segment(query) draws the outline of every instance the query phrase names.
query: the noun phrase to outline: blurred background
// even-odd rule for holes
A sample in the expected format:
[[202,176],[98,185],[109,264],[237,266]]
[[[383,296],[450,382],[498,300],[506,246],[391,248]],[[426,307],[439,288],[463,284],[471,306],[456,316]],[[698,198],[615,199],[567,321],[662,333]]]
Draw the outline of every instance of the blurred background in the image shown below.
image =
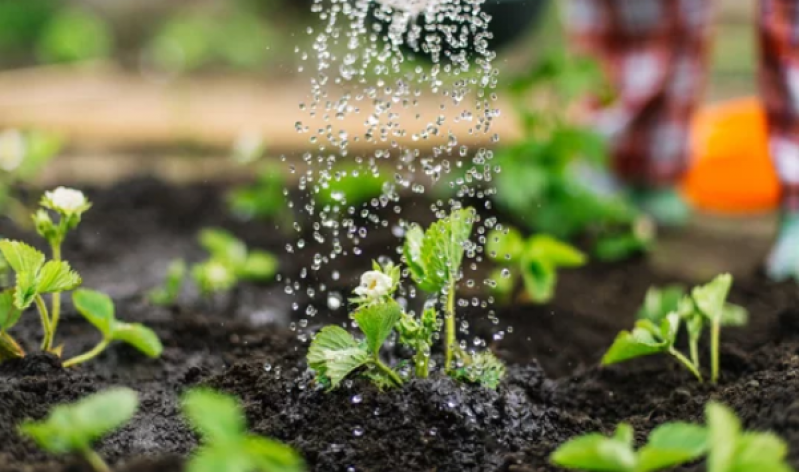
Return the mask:
[[[70,182],[107,184],[132,175],[154,175],[177,182],[244,179],[252,172],[228,159],[236,146],[266,148],[266,158],[297,155],[308,147],[307,138],[294,131],[295,122],[302,118],[298,105],[308,97],[310,61],[303,61],[300,52],[309,50],[314,35],[308,33],[318,20],[310,10],[311,0],[0,0],[0,129],[34,129],[57,134],[64,144],[61,153],[37,177],[36,183]],[[755,2],[718,0],[713,70],[707,89],[708,104],[755,93],[756,44],[753,23]],[[509,83],[545,58],[565,54],[566,45],[555,2],[525,0],[539,5],[534,15],[518,23],[512,14],[503,20],[510,34],[495,63]],[[713,245],[717,233],[740,232],[754,248],[753,259],[759,259],[770,238],[773,222],[771,214],[776,198],[776,181],[761,159],[757,165],[762,177],[756,186],[739,195],[751,224],[710,216],[716,209],[711,197],[704,207],[710,212],[695,223],[698,239],[687,246]],[[505,112],[496,124],[504,144],[525,138],[519,115]],[[718,193],[707,175],[693,176],[695,187]],[[684,253],[685,239],[674,240]]]

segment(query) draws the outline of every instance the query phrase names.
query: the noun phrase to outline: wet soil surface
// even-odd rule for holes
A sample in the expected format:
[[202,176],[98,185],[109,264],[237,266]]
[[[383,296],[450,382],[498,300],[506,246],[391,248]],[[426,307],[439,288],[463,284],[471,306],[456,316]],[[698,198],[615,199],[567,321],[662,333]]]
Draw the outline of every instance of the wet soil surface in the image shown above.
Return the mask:
[[[42,418],[51,407],[118,384],[132,387],[141,394],[141,408],[131,423],[98,444],[97,449],[119,472],[169,472],[182,470],[183,459],[196,445],[196,438],[180,418],[177,404],[180,393],[191,386],[210,385],[241,397],[252,431],[283,440],[300,450],[313,471],[548,471],[547,456],[557,445],[577,434],[596,430],[610,432],[619,421],[631,422],[642,439],[655,426],[674,419],[701,421],[704,404],[712,398],[734,407],[748,428],[773,430],[790,441],[792,465],[799,464],[799,289],[793,284],[771,284],[757,274],[737,282],[731,299],[751,309],[750,327],[723,332],[722,380],[718,386],[700,385],[668,358],[653,358],[610,368],[597,368],[598,361],[619,330],[629,326],[648,286],[676,281],[653,272],[644,259],[613,265],[595,265],[562,274],[556,300],[548,306],[517,305],[496,309],[500,325],[487,322],[483,308],[467,308],[462,315],[471,321],[472,334],[494,339],[490,347],[509,363],[509,374],[496,392],[438,377],[411,381],[404,389],[381,393],[358,379],[329,394],[315,386],[303,360],[307,347],[289,327],[303,317],[290,308],[298,300],[285,294],[283,284],[241,286],[228,296],[202,302],[189,290],[176,308],[153,307],[145,299],[144,292],[158,283],[172,257],[202,258],[194,237],[202,226],[226,227],[253,246],[280,254],[284,276],[296,278],[307,261],[282,249],[294,236],[271,223],[241,222],[227,215],[220,189],[210,186],[172,187],[145,178],[89,193],[95,205],[63,250],[66,258],[83,274],[86,287],[107,291],[116,299],[118,318],[149,324],[161,336],[165,349],[162,359],[148,360],[126,346],[113,345],[94,362],[65,371],[56,357],[36,353],[41,334],[36,315],[29,312],[12,332],[33,355],[0,366],[0,472],[85,472],[90,470],[76,458],[48,456],[17,435],[15,425],[27,418]],[[345,296],[370,257],[390,254],[397,239],[387,230],[370,238],[357,264],[337,266],[341,276],[324,281]],[[98,341],[98,334],[67,305],[58,336],[67,356],[87,350]],[[34,242],[38,239],[0,219],[0,235]],[[310,328],[345,318],[343,311],[323,310],[312,319]],[[428,217],[425,202],[411,201],[404,217]]]

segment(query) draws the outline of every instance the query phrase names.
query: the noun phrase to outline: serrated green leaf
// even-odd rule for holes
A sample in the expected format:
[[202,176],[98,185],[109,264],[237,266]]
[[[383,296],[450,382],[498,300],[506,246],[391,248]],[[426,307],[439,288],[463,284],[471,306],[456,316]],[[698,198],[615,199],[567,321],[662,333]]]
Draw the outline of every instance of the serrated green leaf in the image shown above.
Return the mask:
[[14,299],[14,289],[8,289],[0,292],[0,331],[9,330],[16,324],[21,316],[22,311],[15,306]]
[[692,294],[693,301],[704,316],[711,320],[720,321],[723,316],[726,299],[732,285],[733,279],[730,274],[721,274],[708,284],[693,289]]
[[94,394],[72,404],[56,406],[44,421],[39,422],[25,421],[20,428],[21,432],[35,441],[42,449],[55,454],[63,454],[82,451],[88,449],[94,441],[124,425],[132,418],[138,406],[138,393],[127,388],[116,388]]
[[602,365],[608,365],[613,364],[640,357],[666,352],[669,346],[667,342],[662,341],[655,338],[650,331],[637,326],[632,332],[628,331],[623,331],[617,335],[616,339],[611,347],[602,358]]
[[403,247],[403,251],[406,261],[405,261],[410,271],[412,276],[417,283],[424,279],[424,275],[425,271],[421,257],[421,249],[424,237],[424,231],[417,225],[413,225],[406,231],[405,240]]
[[366,337],[368,347],[373,354],[378,353],[381,347],[399,321],[402,315],[402,309],[397,302],[393,300],[375,305],[367,305],[359,309],[352,315],[359,327]]
[[187,418],[194,430],[201,435],[203,443],[235,443],[246,430],[246,419],[241,405],[236,398],[207,389],[197,388],[189,391],[183,395],[181,403],[183,415]]
[[269,281],[274,277],[278,269],[278,261],[276,257],[266,251],[254,250],[249,253],[243,264],[237,271],[237,275],[243,279],[254,281]]
[[734,464],[738,438],[741,432],[741,424],[735,414],[727,407],[715,402],[711,402],[706,406],[705,413],[708,432],[708,440],[709,452],[707,460],[708,472],[730,472]]
[[9,266],[18,274],[23,273],[36,274],[44,264],[45,260],[44,254],[31,246],[21,242],[5,239],[0,241],[0,250]]
[[245,244],[230,233],[220,228],[207,228],[200,231],[199,240],[201,245],[212,257],[237,265],[243,264],[246,260],[247,256],[247,248]]
[[80,289],[73,292],[72,297],[73,303],[80,314],[100,331],[106,339],[111,339],[113,335],[113,330],[115,322],[115,313],[114,304],[111,298],[107,295],[103,293],[91,290],[84,289]]
[[150,358],[158,358],[164,350],[160,340],[153,330],[139,323],[125,323],[117,321],[113,323],[111,338],[113,340],[124,342],[132,346]]
[[550,457],[550,461],[555,465],[569,469],[576,470],[606,472],[634,472],[636,464],[636,455],[632,445],[614,438],[609,438],[597,433],[593,433],[573,439],[561,445]]
[[653,430],[646,445],[639,452],[639,462],[636,472],[651,472],[680,465],[697,459],[707,452],[707,429],[698,425],[681,422],[663,424]]
[[37,288],[38,282],[37,273],[33,272],[19,272],[16,276],[16,280],[14,296],[14,302],[17,308],[21,310],[27,309],[34,301],[37,295]]
[[678,310],[678,305],[685,295],[685,290],[682,286],[676,285],[672,285],[661,288],[655,287],[650,287],[645,296],[644,301],[637,313],[637,319],[647,319],[657,324],[670,313]]
[[526,254],[531,260],[535,260],[554,268],[560,267],[569,268],[579,267],[585,264],[587,259],[584,253],[572,246],[546,234],[540,234],[530,238],[525,249]]
[[308,365],[321,376],[327,376],[331,383],[331,388],[336,388],[341,381],[353,371],[366,364],[370,358],[366,349],[359,344],[346,330],[337,326],[326,326],[317,333],[309,348],[307,359]]
[[82,278],[74,271],[73,271],[68,263],[64,261],[48,261],[42,268],[38,276],[37,293],[54,293],[73,290],[82,284]]
[[415,226],[406,233],[404,252],[413,278],[418,287],[427,292],[436,293],[441,291],[458,276],[466,244],[470,236],[475,213],[472,208],[453,210],[449,216],[434,223],[426,230],[420,240],[421,229]]
[[305,465],[301,456],[291,447],[277,441],[252,435],[245,439],[243,447],[246,454],[252,461],[255,465],[255,470],[266,472],[301,472],[305,470]]
[[506,264],[518,261],[524,250],[524,241],[520,231],[514,228],[508,228],[505,230],[492,230],[487,237],[486,250],[487,254],[494,260],[500,263]]

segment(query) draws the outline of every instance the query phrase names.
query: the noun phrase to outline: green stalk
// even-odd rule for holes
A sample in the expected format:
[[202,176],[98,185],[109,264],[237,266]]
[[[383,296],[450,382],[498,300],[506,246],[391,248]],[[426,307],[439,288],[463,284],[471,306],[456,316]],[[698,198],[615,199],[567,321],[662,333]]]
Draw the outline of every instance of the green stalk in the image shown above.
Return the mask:
[[[52,306],[51,315],[51,335],[48,343],[44,349],[46,352],[51,350],[60,317],[61,299],[61,294],[57,292],[51,295]],[[60,242],[58,242],[51,244],[52,256],[54,261],[61,261],[61,251]]]
[[3,330],[0,330],[0,362],[5,360],[22,358],[25,356],[25,352],[15,340]]
[[450,282],[449,290],[447,294],[447,305],[445,315],[445,328],[446,332],[445,337],[445,363],[444,367],[447,372],[451,371],[456,343],[455,308],[455,282],[454,278]]
[[429,375],[429,359],[430,355],[428,343],[424,343],[417,351],[414,356],[415,372],[417,378],[426,379]]
[[46,304],[41,296],[42,295],[37,295],[34,300],[37,308],[39,312],[44,332],[43,342],[41,348],[43,351],[47,352],[52,342],[52,334],[53,334],[48,311]]
[[380,359],[377,353],[374,356],[374,362],[377,367],[387,375],[394,383],[398,387],[402,386],[403,382],[402,380],[396,372],[384,364]]
[[700,365],[699,357],[698,344],[698,338],[691,336],[689,340],[689,346],[691,359],[692,363],[696,366]]
[[712,321],[711,330],[711,343],[710,347],[711,351],[711,383],[715,384],[718,380],[719,366],[719,350],[720,328],[720,320],[716,319]]
[[668,352],[672,355],[688,369],[697,379],[701,383],[703,383],[703,378],[696,365],[695,365],[687,358],[681,353],[673,348],[669,348]]
[[91,350],[83,354],[74,357],[66,361],[62,364],[64,368],[68,368],[90,360],[97,356],[104,350],[105,350],[110,343],[110,340],[105,339],[96,346]]
[[111,470],[102,458],[94,451],[90,449],[85,450],[87,451],[83,451],[83,457],[91,466],[96,472],[111,472]]

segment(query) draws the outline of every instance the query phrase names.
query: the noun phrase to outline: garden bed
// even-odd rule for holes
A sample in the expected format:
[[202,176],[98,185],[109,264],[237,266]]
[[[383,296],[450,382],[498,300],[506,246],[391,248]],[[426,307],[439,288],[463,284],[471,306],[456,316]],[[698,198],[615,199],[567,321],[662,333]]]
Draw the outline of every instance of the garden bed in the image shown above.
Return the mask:
[[[147,179],[124,182],[111,189],[88,192],[95,205],[64,247],[65,256],[85,278],[84,286],[108,292],[117,302],[117,313],[123,320],[143,322],[155,329],[166,347],[162,359],[148,360],[127,346],[113,345],[94,362],[66,371],[54,356],[36,354],[0,367],[0,472],[37,471],[89,471],[75,461],[48,456],[18,436],[14,426],[27,417],[42,418],[51,407],[112,386],[125,385],[141,392],[141,406],[133,421],[98,445],[98,452],[120,471],[165,472],[181,470],[181,459],[196,446],[196,438],[179,417],[177,397],[188,386],[209,385],[241,397],[252,431],[282,440],[297,448],[314,471],[548,471],[547,456],[556,446],[575,435],[598,430],[609,433],[620,420],[633,424],[641,440],[656,425],[677,419],[701,421],[705,402],[714,398],[734,407],[748,428],[774,430],[791,445],[790,463],[799,466],[799,290],[795,284],[770,284],[754,271],[750,277],[737,279],[730,300],[749,308],[752,320],[747,328],[725,330],[722,339],[722,380],[718,386],[701,385],[669,358],[652,358],[606,369],[596,365],[619,330],[632,326],[636,310],[649,285],[676,282],[651,271],[645,259],[610,265],[593,265],[563,273],[555,301],[547,306],[516,305],[496,310],[501,322],[493,327],[477,307],[466,314],[475,334],[490,338],[493,329],[514,328],[491,346],[509,365],[508,376],[497,391],[457,383],[445,377],[411,381],[404,389],[380,393],[365,381],[353,380],[330,394],[315,387],[305,364],[306,346],[288,326],[299,318],[280,282],[270,286],[242,285],[229,295],[202,303],[188,293],[174,309],[151,306],[143,293],[159,284],[172,257],[201,258],[195,236],[200,227],[224,226],[252,246],[271,250],[280,257],[284,275],[294,278],[306,261],[282,250],[289,238],[269,223],[240,223],[228,215],[218,187],[205,185],[178,188]],[[397,241],[388,230],[367,239],[363,256],[339,261],[340,278],[325,283],[346,296],[372,256],[390,254]],[[97,332],[67,306],[59,336],[68,356],[94,346]],[[33,353],[41,337],[37,318],[28,313],[13,332]],[[335,312],[322,311],[311,320],[311,328],[346,318],[344,308]],[[2,235],[35,243],[38,239],[0,220]],[[428,213],[422,201],[409,200],[403,217]]]

